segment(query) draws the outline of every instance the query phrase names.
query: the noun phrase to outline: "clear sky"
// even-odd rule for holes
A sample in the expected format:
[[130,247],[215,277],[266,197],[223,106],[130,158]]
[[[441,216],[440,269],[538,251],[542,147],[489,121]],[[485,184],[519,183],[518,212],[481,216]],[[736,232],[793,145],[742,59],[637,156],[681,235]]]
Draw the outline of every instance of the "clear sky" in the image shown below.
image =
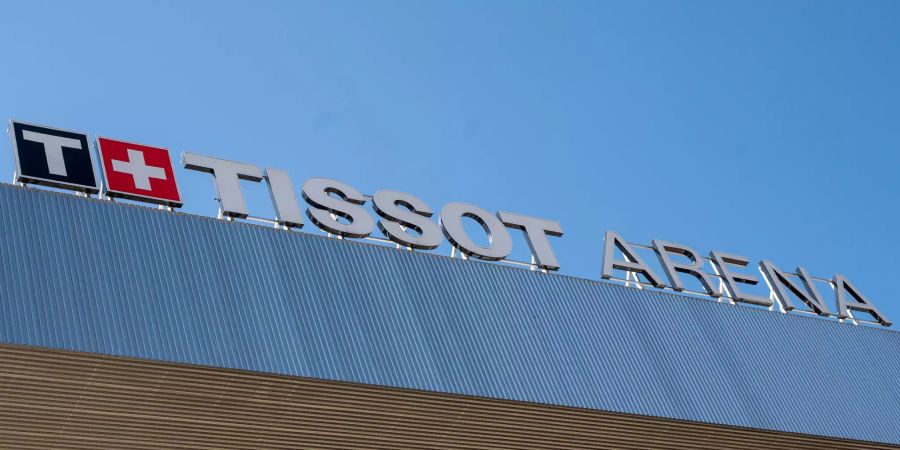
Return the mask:
[[[604,230],[616,230],[630,241],[646,243],[655,238],[773,261],[786,270],[803,264],[816,276],[846,275],[894,321],[900,323],[900,298],[897,294],[900,164],[900,2],[758,1],[515,2],[458,1],[358,2],[6,2],[0,15],[0,38],[5,56],[0,77],[0,116],[170,148],[176,156],[188,151],[288,170],[297,186],[313,175],[340,179],[369,194],[381,189],[395,189],[421,196],[436,212],[448,201],[472,202],[492,211],[505,210],[560,220],[566,235],[552,241],[566,275],[599,279]],[[178,169],[177,174],[188,212],[213,216],[216,209],[209,175]],[[252,214],[272,215],[265,186],[246,185]],[[0,172],[9,182],[14,169],[7,142]],[[521,257],[528,251],[518,236],[515,255]]]

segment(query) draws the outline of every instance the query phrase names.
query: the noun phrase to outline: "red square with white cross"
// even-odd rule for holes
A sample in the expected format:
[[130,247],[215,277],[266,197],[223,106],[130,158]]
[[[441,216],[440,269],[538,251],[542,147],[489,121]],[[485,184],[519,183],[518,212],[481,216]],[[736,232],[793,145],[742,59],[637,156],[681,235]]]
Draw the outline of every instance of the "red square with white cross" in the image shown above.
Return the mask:
[[118,197],[177,207],[182,205],[170,156],[167,149],[154,147],[106,138],[98,137],[97,146],[100,155],[106,186],[106,193],[111,197]]

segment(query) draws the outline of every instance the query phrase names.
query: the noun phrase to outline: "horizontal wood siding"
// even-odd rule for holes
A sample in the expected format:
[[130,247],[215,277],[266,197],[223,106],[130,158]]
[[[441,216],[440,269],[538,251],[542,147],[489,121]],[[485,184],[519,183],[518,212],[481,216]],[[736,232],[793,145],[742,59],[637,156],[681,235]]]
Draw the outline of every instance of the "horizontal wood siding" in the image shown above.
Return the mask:
[[346,449],[351,448],[418,449],[429,448],[452,449],[647,449],[873,449],[896,448],[887,445],[671,420],[590,410],[257,373],[11,345],[0,345],[0,448],[187,448]]

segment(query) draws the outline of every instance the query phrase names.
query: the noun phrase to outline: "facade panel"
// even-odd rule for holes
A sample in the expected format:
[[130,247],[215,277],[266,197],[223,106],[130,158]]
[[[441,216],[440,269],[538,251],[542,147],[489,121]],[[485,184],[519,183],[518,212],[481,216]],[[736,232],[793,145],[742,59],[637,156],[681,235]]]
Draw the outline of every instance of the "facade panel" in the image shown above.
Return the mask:
[[892,357],[900,346],[900,333],[717,303],[677,295],[373,245],[0,184],[0,276],[4,285],[0,302],[0,342],[269,373],[546,404],[787,432],[899,444],[900,361]]
[[653,448],[671,450],[839,450],[875,450],[900,448],[892,445],[732,427],[599,411],[384,387],[194,366],[31,347],[0,345],[0,447],[21,449],[130,448],[153,449],[247,449],[437,449],[511,449],[624,450]]

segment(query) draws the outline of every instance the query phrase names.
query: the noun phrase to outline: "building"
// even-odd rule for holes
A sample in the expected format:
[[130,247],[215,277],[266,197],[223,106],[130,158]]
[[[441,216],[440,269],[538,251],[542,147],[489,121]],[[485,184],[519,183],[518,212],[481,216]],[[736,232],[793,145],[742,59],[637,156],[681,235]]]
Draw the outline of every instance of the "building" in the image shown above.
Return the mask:
[[863,449],[900,448],[900,333],[707,301],[680,295],[326,237],[4,184],[0,186],[0,293],[0,448],[468,448]]

